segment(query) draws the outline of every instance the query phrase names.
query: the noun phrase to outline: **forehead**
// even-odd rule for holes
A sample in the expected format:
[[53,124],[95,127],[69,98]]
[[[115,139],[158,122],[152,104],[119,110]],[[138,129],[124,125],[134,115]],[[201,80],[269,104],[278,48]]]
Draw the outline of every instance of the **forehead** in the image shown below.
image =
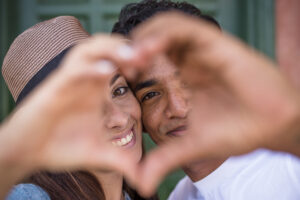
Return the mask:
[[175,66],[166,58],[162,56],[160,56],[155,59],[151,65],[146,71],[142,72],[138,78],[133,84],[133,85],[137,85],[138,83],[143,82],[149,80],[155,80],[156,82],[160,82],[169,80],[175,77],[176,71],[177,71]]

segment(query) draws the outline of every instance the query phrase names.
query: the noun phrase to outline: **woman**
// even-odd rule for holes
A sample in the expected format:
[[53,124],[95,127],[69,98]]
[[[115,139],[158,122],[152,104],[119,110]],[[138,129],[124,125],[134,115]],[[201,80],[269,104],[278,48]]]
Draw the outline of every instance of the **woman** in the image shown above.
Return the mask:
[[[78,20],[72,17],[59,17],[37,24],[20,35],[12,44],[5,58],[2,69],[5,80],[20,109],[22,109],[22,100],[27,101],[26,96],[38,85],[43,85],[41,81],[52,72],[56,74],[55,83],[52,74],[52,87],[47,88],[49,93],[56,89],[56,94],[63,97],[51,104],[53,96],[47,94],[47,90],[37,98],[36,102],[49,101],[50,112],[59,110],[61,114],[70,107],[74,108],[78,104],[77,111],[82,115],[77,115],[76,120],[81,122],[77,125],[69,122],[74,122],[74,116],[64,119],[56,119],[57,124],[63,123],[63,127],[58,125],[54,130],[55,134],[48,139],[54,142],[47,141],[46,147],[41,146],[39,152],[31,152],[34,159],[27,161],[29,166],[36,165],[35,168],[48,170],[43,172],[36,173],[21,184],[17,185],[9,195],[8,199],[120,199],[143,199],[133,190],[128,187],[124,182],[122,174],[113,169],[121,169],[123,158],[119,157],[121,162],[112,161],[110,156],[115,149],[120,150],[133,162],[138,162],[142,155],[142,140],[141,111],[138,103],[128,86],[125,79],[113,67],[110,62],[104,61],[105,58],[112,60],[117,48],[123,43],[118,39],[105,36],[98,36],[96,40],[88,39],[89,35],[83,30]],[[82,77],[75,76],[81,72],[92,78],[98,76],[93,83],[82,83]],[[97,69],[108,76],[102,76],[102,81],[94,70],[86,70],[87,65],[98,65]],[[67,169],[81,169],[88,166],[88,170],[83,170],[71,172],[52,173],[48,171]],[[56,88],[65,79],[73,83],[71,87]],[[55,70],[62,59],[71,48],[72,55],[67,55],[62,64],[63,68]],[[107,151],[93,151],[100,146],[107,147]],[[95,132],[94,141],[87,136],[88,132]],[[90,93],[96,86],[100,89],[98,94]],[[94,161],[103,159],[107,159],[100,164]],[[79,59],[85,56],[90,59],[94,61]],[[97,103],[99,110],[92,109]],[[81,101],[88,101],[83,106]],[[68,123],[73,125],[65,127]],[[99,126],[95,126],[98,120]],[[79,92],[77,96],[73,94]],[[117,147],[112,149],[112,145]]]
[[[52,199],[123,199],[121,195],[124,195],[125,199],[138,199],[142,199],[131,189],[123,182],[123,177],[121,174],[110,169],[100,169],[98,170],[82,171],[58,173],[41,172],[31,177],[26,181],[29,183],[33,183],[40,186],[49,193]],[[112,145],[123,149],[137,162],[141,159],[142,153],[142,148],[141,113],[139,105],[137,101],[128,86],[125,79],[117,72],[115,72],[110,81],[110,87],[109,87],[112,103],[108,107],[104,119],[104,125],[103,132],[99,133],[105,138],[109,138]]]

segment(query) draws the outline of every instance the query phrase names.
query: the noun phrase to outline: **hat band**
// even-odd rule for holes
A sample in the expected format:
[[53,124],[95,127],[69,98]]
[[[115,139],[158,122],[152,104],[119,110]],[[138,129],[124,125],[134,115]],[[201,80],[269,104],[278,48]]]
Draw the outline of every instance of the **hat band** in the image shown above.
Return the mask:
[[30,92],[46,78],[51,72],[57,68],[65,55],[72,47],[73,46],[71,46],[61,52],[56,56],[52,59],[39,70],[30,80],[25,86],[18,97],[16,101],[17,106]]

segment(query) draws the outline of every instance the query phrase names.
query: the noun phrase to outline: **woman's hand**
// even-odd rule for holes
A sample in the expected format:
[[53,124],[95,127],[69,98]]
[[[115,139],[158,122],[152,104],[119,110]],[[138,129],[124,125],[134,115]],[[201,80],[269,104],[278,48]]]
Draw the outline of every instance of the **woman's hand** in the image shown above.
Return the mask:
[[11,116],[2,124],[0,138],[0,161],[1,187],[12,184],[19,179],[35,170],[55,170],[97,168],[107,168],[122,171],[127,163],[131,163],[129,158],[124,150],[120,151],[111,145],[111,141],[108,141],[101,132],[103,127],[104,107],[110,104],[110,94],[108,90],[111,74],[117,69],[104,60],[110,60],[112,64],[114,62],[116,49],[124,43],[121,38],[102,35],[98,35],[93,37],[82,43],[72,48],[58,69],[49,77],[19,105]]

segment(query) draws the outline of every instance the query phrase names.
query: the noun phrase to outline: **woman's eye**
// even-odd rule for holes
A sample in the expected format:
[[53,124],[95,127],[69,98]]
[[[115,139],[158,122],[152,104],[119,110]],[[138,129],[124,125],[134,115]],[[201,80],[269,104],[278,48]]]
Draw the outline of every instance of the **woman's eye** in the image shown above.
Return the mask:
[[112,94],[113,98],[116,97],[124,95],[126,92],[127,94],[128,88],[129,87],[120,87],[118,88],[113,91],[113,96]]
[[142,99],[142,103],[143,102],[152,98],[155,96],[159,95],[161,93],[157,92],[151,92],[147,93]]

